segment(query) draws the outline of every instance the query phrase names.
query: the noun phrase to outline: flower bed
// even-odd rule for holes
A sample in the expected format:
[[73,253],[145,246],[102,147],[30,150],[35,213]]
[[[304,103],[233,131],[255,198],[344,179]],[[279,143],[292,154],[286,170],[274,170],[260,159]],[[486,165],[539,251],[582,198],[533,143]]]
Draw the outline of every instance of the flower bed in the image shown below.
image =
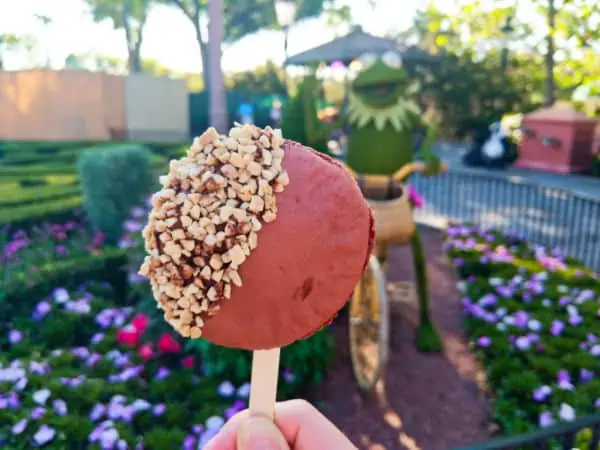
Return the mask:
[[[36,304],[30,314],[16,318],[9,324],[0,323],[0,448],[33,448],[39,446],[56,449],[75,448],[136,448],[153,449],[192,448],[209,439],[228,417],[246,406],[249,389],[248,383],[233,384],[229,381],[205,375],[202,361],[193,353],[184,350],[183,343],[171,333],[163,332],[155,339],[147,336],[148,316],[134,313],[133,308],[118,308],[110,300],[110,290],[102,284],[91,284],[72,291],[59,288]],[[293,373],[284,368],[282,384],[290,386],[295,384]]]
[[494,396],[495,418],[506,434],[514,434],[599,412],[600,402],[600,277],[577,262],[565,257],[557,249],[550,250],[530,244],[520,236],[502,234],[492,230],[468,226],[454,225],[447,228],[445,248],[462,280],[458,285],[464,294],[463,300],[466,329],[472,340],[473,347],[485,367],[488,382]]

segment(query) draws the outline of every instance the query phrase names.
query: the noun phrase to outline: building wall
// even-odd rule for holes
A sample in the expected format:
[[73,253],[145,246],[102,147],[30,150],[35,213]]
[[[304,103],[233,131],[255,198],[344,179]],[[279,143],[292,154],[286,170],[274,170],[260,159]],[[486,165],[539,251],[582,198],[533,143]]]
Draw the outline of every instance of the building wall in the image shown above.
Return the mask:
[[0,71],[0,140],[51,141],[63,141],[76,140],[87,141],[127,139],[146,140],[187,140],[189,135],[188,102],[187,88],[184,81],[146,75],[120,76],[82,70],[31,70],[27,71]]

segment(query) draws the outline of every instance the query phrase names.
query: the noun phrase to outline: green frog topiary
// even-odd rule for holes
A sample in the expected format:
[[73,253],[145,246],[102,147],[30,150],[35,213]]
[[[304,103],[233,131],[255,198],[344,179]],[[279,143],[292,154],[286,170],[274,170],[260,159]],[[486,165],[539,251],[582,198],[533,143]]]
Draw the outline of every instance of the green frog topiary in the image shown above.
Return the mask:
[[[347,163],[349,167],[359,174],[372,175],[391,175],[403,166],[421,158],[426,164],[425,174],[430,175],[439,173],[441,166],[439,159],[433,153],[431,147],[436,134],[434,127],[425,121],[418,106],[408,98],[415,92],[402,65],[399,55],[389,52],[380,57],[368,56],[361,59],[366,68],[352,81],[348,102],[348,112],[346,120],[349,127],[348,136]],[[422,351],[440,351],[441,341],[438,333],[431,320],[428,298],[426,263],[420,233],[416,229],[410,237],[410,242],[416,274],[416,282],[420,311],[420,324],[416,335],[417,348]],[[420,130],[425,131],[425,137],[419,150],[415,151],[414,146],[416,132]]]

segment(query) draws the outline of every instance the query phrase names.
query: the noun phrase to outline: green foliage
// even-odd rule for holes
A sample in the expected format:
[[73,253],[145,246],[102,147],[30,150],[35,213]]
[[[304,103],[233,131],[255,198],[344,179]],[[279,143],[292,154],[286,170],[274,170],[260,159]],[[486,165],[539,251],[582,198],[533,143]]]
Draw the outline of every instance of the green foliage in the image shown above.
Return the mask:
[[321,152],[328,153],[328,149],[327,145],[329,130],[328,126],[321,122],[317,115],[317,101],[320,95],[320,87],[318,81],[314,75],[308,75],[303,80],[298,87],[296,94],[288,103],[284,111],[281,127],[283,136],[288,139],[294,140]]
[[472,340],[472,344],[486,371],[488,383],[495,397],[495,417],[506,435],[537,429],[547,413],[554,422],[569,420],[570,410],[579,418],[596,412],[600,395],[600,383],[596,377],[599,371],[597,332],[599,326],[598,305],[600,298],[600,278],[578,262],[563,256],[559,251],[535,248],[520,236],[512,235],[505,236],[493,230],[468,226],[452,225],[447,231],[446,247],[448,256],[458,269],[462,280],[459,285],[465,310],[465,327]]
[[0,224],[10,224],[14,226],[22,225],[23,226],[44,220],[52,219],[56,220],[60,218],[68,218],[73,216],[73,211],[77,208],[81,206],[81,197],[77,195],[16,206],[0,208]]
[[122,224],[128,215],[131,208],[142,200],[143,196],[149,193],[152,182],[149,153],[144,147],[129,145],[125,145],[111,150],[92,148],[85,151],[78,162],[78,171],[82,184],[82,190],[84,198],[83,205],[92,224],[104,233],[109,243],[116,243],[122,233]]
[[225,77],[225,86],[232,91],[249,92],[256,94],[279,95],[286,96],[286,87],[284,83],[284,76],[283,69],[269,60],[266,64],[249,71],[234,73]]

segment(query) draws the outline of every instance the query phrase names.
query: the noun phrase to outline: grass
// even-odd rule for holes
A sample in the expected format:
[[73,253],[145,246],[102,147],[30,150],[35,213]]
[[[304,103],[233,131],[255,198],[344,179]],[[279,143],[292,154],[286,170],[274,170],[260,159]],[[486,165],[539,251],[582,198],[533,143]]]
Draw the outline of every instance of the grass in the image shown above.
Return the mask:
[[513,235],[506,236],[493,230],[458,225],[448,228],[446,238],[446,249],[462,280],[458,285],[462,292],[466,329],[471,338],[472,347],[485,368],[488,383],[493,396],[495,418],[505,435],[518,434],[596,413],[600,410],[600,296],[600,278],[578,262],[564,256],[558,251],[531,245],[522,237]]
[[[81,205],[79,181],[76,172],[76,163],[78,155],[86,148],[93,146],[101,147],[122,145],[123,143],[106,142],[100,143],[54,143],[50,142],[34,143],[13,143],[0,143],[0,224],[22,224],[36,221],[48,216],[65,215]],[[183,153],[183,146],[170,144],[151,144],[147,147],[152,151],[151,158],[153,167],[159,171],[165,171],[168,160],[177,157]]]

